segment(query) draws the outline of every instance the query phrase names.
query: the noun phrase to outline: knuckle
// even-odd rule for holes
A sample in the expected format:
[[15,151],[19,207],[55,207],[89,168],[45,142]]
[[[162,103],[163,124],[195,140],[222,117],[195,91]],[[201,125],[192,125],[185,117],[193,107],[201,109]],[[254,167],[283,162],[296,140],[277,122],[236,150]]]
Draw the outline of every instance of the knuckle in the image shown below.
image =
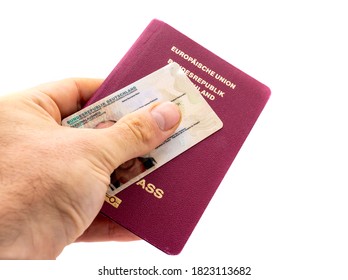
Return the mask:
[[139,117],[134,117],[132,118],[127,120],[121,123],[120,126],[123,132],[123,137],[128,141],[126,142],[139,144],[143,143],[146,144],[150,142],[154,134],[154,130],[150,123],[145,120],[144,120]]

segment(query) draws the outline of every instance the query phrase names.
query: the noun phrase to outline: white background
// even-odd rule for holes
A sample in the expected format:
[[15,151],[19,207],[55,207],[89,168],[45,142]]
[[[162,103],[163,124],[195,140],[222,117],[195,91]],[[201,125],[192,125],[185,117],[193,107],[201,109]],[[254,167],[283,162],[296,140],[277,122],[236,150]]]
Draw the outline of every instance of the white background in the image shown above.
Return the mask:
[[[348,42],[347,38],[348,18],[346,1],[180,1],[134,1],[61,1],[1,1],[0,9],[0,94],[15,91],[53,80],[77,76],[105,78],[153,18],[163,20],[237,67],[270,87],[272,96],[184,249],[179,256],[167,256],[144,241],[121,243],[72,244],[66,248],[56,261],[20,262],[0,262],[0,279],[15,279],[20,276],[29,278],[45,276],[55,280],[71,275],[72,279],[102,279],[96,273],[101,266],[132,268],[142,267],[179,268],[190,271],[192,266],[251,266],[252,276],[237,279],[348,279],[347,202],[347,144]],[[217,276],[204,279],[231,279],[231,277]],[[195,279],[187,273],[186,277],[173,277],[173,279]],[[126,279],[109,275],[108,279]]]

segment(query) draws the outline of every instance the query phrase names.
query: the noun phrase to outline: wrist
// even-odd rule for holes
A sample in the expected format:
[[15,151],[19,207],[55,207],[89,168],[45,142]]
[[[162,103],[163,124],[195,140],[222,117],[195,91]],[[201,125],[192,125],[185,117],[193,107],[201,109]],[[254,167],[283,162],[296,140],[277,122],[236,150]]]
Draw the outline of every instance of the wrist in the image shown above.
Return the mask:
[[29,259],[30,257],[27,250],[27,247],[23,246],[24,241],[22,229],[23,225],[23,221],[21,220],[20,215],[16,214],[17,209],[5,204],[9,203],[1,203],[0,216],[1,214],[0,227],[0,259]]
[[[25,192],[20,191],[20,187],[11,185],[2,185],[0,189],[0,259],[55,259],[59,252],[58,246],[63,247],[61,240],[62,236],[54,236],[50,227],[48,218],[49,214],[47,212],[37,209],[37,204],[34,199],[29,199],[29,197],[25,196]],[[17,200],[9,199],[9,196],[17,198]],[[37,215],[32,215],[35,213],[41,213]]]
[[7,212],[6,219],[2,219],[0,226],[0,259],[9,259],[7,260],[16,259],[55,259],[61,251],[64,246],[60,237],[50,235],[39,229],[35,224],[35,222],[25,221],[19,218],[18,215],[12,215]]

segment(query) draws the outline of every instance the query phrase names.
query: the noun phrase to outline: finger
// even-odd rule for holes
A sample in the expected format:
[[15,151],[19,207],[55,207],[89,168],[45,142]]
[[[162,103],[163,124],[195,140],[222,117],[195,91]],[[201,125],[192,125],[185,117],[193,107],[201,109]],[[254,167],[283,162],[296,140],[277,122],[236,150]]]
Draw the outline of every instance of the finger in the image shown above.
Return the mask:
[[[112,171],[121,164],[128,160],[148,153],[166,140],[177,128],[181,119],[181,114],[178,106],[171,102],[163,102],[165,103],[156,104],[148,108],[144,108],[127,115],[119,120],[116,124],[108,128],[102,129],[98,129],[98,134],[102,132],[104,137],[99,137],[94,141],[103,141],[98,143],[98,147],[102,147],[103,157],[107,162],[103,162]],[[96,131],[91,131],[92,133]]]
[[[64,118],[81,109],[83,106],[93,94],[100,86],[103,80],[99,79],[79,78],[70,78],[54,82],[43,84],[35,88],[35,89],[51,98],[57,106],[60,113],[60,118]],[[45,108],[51,115],[55,117],[55,112],[52,112],[50,108]]]
[[131,241],[140,240],[140,238],[134,234],[118,224],[106,217],[99,213],[96,218],[83,234],[75,242],[90,242],[113,241]]

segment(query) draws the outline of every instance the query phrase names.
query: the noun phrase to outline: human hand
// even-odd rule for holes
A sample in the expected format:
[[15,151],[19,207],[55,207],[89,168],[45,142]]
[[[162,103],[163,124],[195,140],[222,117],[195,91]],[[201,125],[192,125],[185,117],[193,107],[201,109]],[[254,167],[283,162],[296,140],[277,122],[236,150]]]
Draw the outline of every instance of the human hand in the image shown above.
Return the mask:
[[67,245],[76,241],[130,240],[137,239],[134,235],[108,219],[98,214],[103,203],[112,171],[126,161],[149,152],[170,136],[178,126],[181,116],[176,105],[167,102],[139,110],[122,118],[113,126],[101,129],[77,129],[60,126],[61,119],[79,110],[101,84],[102,80],[86,79],[68,79],[45,84],[0,98],[0,259],[41,259],[56,258]]

